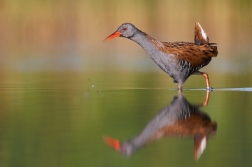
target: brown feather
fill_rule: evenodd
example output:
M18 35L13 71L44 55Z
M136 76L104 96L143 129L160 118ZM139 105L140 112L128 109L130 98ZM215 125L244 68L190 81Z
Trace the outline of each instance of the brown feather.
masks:
M161 51L165 53L174 55L177 59L184 60L188 62L192 65L193 68L195 68L206 65L208 64L212 57L216 57L218 53L217 47L217 43L210 43L202 45L196 45L195 43L185 42L161 42L153 38L146 34L147 38Z
M205 66L206 65L210 62L212 57L216 57L218 53L217 47L217 43L209 43L209 39L204 31L198 22L196 22L195 25L195 43L185 42L161 42L153 38L147 34L145 33L146 37L162 52L174 55L177 59L184 60L190 63L194 69ZM205 40L204 35L203 33L205 33L205 37L207 37Z

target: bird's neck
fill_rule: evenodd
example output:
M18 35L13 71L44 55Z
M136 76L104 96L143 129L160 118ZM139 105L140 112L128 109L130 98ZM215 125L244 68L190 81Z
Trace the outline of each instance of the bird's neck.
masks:
M178 123L179 117L181 114L185 114L181 111L187 111L188 106L188 102L186 100L183 96L179 96L178 98L174 98L174 100L167 106L156 115L146 126L142 132L130 140L124 143L123 145L127 151L127 154L132 154L138 149L150 142L164 135L173 135L174 130L172 128L177 127L173 125L175 125ZM167 129L171 129L171 132L163 130L166 128Z
M159 50L160 52L159 47L161 47L162 43L151 37L145 33L139 30L138 31L135 35L130 38L132 40L139 44L149 55L151 57L155 56L153 54L158 52Z
M138 29L138 33L135 33L130 39L134 41L140 45L147 53L152 60L164 71L170 75L170 71L169 67L163 62L169 62L170 60L170 54L168 54L163 51L165 48L164 44L161 42L151 37L145 33L139 30Z

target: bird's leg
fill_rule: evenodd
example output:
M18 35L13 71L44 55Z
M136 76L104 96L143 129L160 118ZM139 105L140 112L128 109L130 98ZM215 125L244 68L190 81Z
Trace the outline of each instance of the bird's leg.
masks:
M196 71L192 74L197 75L203 75L206 81L207 86L206 90L207 88L207 91L212 91L213 89L214 88L210 87L210 83L209 78L207 73L198 71Z
M210 96L210 91L207 91L206 97L204 103L203 101L202 106L207 106L208 104L208 103Z
M183 97L183 92L181 88L181 90L179 89L178 93L178 97Z
M179 93L182 93L183 85L182 83L179 83L178 86Z

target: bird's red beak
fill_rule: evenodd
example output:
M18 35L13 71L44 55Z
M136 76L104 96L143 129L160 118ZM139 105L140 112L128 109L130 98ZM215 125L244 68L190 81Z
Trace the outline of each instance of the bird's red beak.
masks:
M104 42L105 42L112 39L116 37L118 37L122 34L121 33L116 31L117 32L115 32L109 36L105 39L104 38Z
M107 145L113 148L117 151L120 151L120 141L117 139L116 139L109 137L104 137L104 140Z

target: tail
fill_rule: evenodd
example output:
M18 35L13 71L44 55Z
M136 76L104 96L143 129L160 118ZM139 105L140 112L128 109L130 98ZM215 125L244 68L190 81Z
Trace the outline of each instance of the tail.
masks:
M194 39L194 41L196 45L203 45L209 43L209 39L207 35L199 23L200 22L196 22L195 25L194 36L195 34Z
M195 135L194 138L194 156L195 160L198 160L204 151L206 147L207 141L207 136L203 135L204 136L199 135Z
M120 141L119 140L114 138L108 137L104 137L104 140L106 144L116 150L116 151L120 151L120 146L121 148Z

